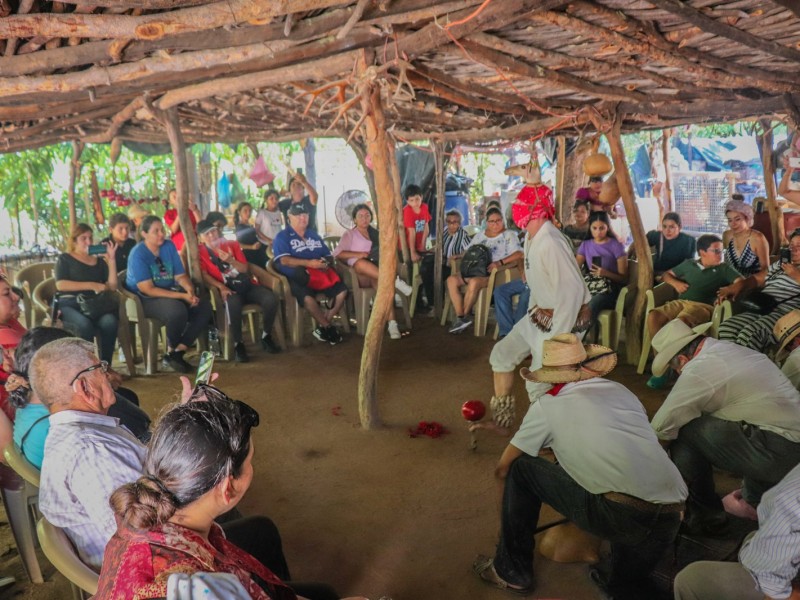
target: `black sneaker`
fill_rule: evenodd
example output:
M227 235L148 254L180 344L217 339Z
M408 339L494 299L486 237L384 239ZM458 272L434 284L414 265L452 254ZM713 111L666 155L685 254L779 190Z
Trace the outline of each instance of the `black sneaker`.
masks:
M185 353L184 351L174 351L165 354L162 363L177 372L184 373L189 373L196 369L195 367L189 363L183 358Z
M242 363L250 362L244 343L240 342L235 345L234 350L234 356L235 362Z
M328 333L328 328L320 326L317 326L312 333L315 338L320 341L325 342L329 342Z
M343 337L339 331L332 325L328 327L327 326L326 331L328 341L331 345L335 345L343 341Z
M261 341L262 348L269 353L276 354L281 352L282 350L272 338L271 334L266 334L262 336Z

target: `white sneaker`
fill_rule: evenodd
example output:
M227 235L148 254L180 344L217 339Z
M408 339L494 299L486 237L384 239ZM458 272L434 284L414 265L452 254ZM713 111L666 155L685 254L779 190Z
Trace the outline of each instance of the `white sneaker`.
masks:
M388 323L388 331L391 339L401 339L402 336L397 323L396 320L389 320Z
M397 275L395 282L395 289L401 293L406 296L410 296L414 290L411 286L398 276Z

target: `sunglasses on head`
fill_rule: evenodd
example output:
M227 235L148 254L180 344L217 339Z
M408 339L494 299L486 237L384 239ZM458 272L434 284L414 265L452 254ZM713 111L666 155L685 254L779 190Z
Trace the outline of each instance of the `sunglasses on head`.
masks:
M199 400L226 401L233 403L238 409L246 425L251 428L257 427L260 423L260 417L257 411L245 403L239 400L234 400L229 397L222 391L214 386L204 383L197 383L190 397L189 401Z

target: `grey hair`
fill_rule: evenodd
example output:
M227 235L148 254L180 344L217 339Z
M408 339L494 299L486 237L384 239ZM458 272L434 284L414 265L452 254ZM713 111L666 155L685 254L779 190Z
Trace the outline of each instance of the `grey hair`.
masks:
M95 359L95 348L92 343L76 337L70 337L53 341L42 346L34 355L29 367L28 373L32 390L47 407L60 403L68 403L72 396L70 381L78 372L92 365Z

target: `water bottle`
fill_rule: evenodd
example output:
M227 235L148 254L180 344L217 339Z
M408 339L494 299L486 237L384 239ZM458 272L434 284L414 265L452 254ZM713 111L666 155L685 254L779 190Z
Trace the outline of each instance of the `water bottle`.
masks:
M216 357L220 357L222 353L221 349L221 345L219 337L219 330L215 327L210 327L208 334L209 348L211 352L213 352Z

